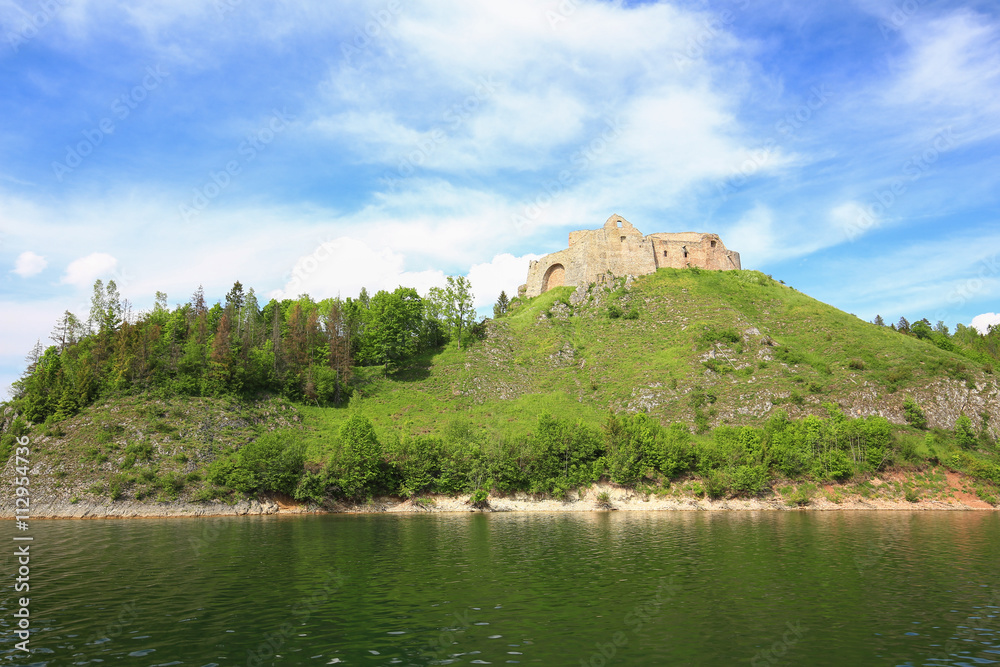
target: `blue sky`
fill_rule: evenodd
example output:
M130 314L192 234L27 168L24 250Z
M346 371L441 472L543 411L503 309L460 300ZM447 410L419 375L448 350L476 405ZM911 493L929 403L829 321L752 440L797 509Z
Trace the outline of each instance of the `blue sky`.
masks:
M157 289L182 304L201 283L215 301L237 280L267 296L348 296L403 284L424 291L448 275L470 275L481 308L524 281L529 258L564 248L569 230L596 227L616 212L645 232L713 231L742 255L743 266L772 274L806 293L862 318L994 322L1000 288L1000 10L995 2L844 0L799 3L759 0L663 2L576 0L396 0L317 2L234 0L0 0L0 305L0 387L21 375L25 354L67 308L85 317L93 280L114 278L135 309L150 308Z

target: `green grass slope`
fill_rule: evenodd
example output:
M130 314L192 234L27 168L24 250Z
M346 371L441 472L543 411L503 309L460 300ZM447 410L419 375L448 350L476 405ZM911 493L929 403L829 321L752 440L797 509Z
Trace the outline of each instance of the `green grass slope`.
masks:
M490 323L487 338L460 351L453 347L425 356L390 377L360 369L357 393L347 410L302 408L308 422L317 425L317 434L338 427L349 413L360 412L371 419L381 433L434 434L456 424L514 436L530 428L541 411L597 425L611 411L646 412L664 423L678 421L703 429L720 425L758 425L779 406L792 418L823 413L823 402L839 403L849 415L879 414L902 424L904 397L911 396L926 409L930 425L949 429L962 411L976 419L997 414L997 384L992 375L968 359L928 343L861 320L754 271L717 272L665 269L634 280L619 279L577 291L565 286L519 304L509 315Z

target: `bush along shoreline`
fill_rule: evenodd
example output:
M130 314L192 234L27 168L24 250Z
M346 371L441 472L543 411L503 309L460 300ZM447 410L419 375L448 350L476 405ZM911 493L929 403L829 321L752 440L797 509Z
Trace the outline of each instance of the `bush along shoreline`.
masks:
M732 503L758 509L767 503L806 508L825 498L836 504L849 497L890 499L903 503L949 499L946 474L961 473L965 495L988 507L1000 502L1000 454L988 434L964 419L952 431L923 429L917 405L909 407L912 424L900 427L881 417L849 418L834 404L826 404L827 416L790 420L779 410L760 426L722 426L700 434L681 422L664 426L644 413L608 414L600 427L541 414L526 435L498 436L456 418L435 435L411 435L400 429L379 431L363 413L351 412L335 432L318 432L294 405L277 398L255 404L226 404L222 399L179 399L175 407L143 404L110 403L86 420L79 416L57 428L27 427L22 418L5 420L3 440L30 433L37 449L36 492L39 503L49 498L49 516L156 515L156 507L183 508L169 514L267 514L284 509L326 511L379 511L388 503L407 503L414 509L496 509L499 498L575 503L586 497L593 509L617 509L607 494L658 499ZM13 510L0 504L0 512L13 517Z

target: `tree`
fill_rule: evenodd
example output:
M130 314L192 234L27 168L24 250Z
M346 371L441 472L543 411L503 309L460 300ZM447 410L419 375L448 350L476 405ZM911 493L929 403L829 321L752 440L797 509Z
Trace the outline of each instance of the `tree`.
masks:
M370 299L367 318L367 326L359 353L368 363L385 365L387 373L389 364L397 364L417 352L424 309L422 300L414 289L399 287L394 292L380 291Z
M875 319L873 321L874 324L878 326L883 327L885 326L885 323L881 315L876 315Z
M336 373L336 383L333 387L334 393L332 401L336 404L341 403L341 385L346 385L350 378L353 361L351 354L351 348L349 330L342 305L339 299L335 299L330 304L324 320L324 326L329 348L328 366Z
M896 328L898 332L905 333L910 333L910 325L908 321L905 317L901 317L898 323Z
M910 330L918 339L929 340L933 331L928 320L925 318L915 322L910 326Z
M242 284L237 280L230 291L226 295L226 306L232 305L234 311L239 311L243 305L245 297Z
M160 291L156 291L155 293L154 312L158 313L162 312L166 312L169 310L167 300L167 293Z
M455 331L459 350L461 350L461 339L463 331L474 321L475 313L473 306L474 298L469 281L463 276L448 276L445 289L444 312L445 320L451 329Z
M191 303L193 314L196 317L208 312L208 310L204 296L204 290L202 285L200 285L192 296Z
M105 297L103 301L104 309L101 326L101 331L113 333L119 328L126 319L126 312L127 302L123 303L120 296L117 286L114 280L109 280L105 289Z
M104 319L105 308L105 291L102 279L97 279L94 284L89 315L87 322L87 329L89 333L94 334L99 331Z
M25 359L27 366L25 373L25 376L29 376L33 373L36 366L42 357L45 349L42 345L39 338Z
M58 346L60 352L73 345L79 340L83 333L83 326L75 315L67 310L54 327L49 337L52 342Z
M509 307L509 299L504 291L502 290L493 308L494 315L494 319L498 319L506 313Z

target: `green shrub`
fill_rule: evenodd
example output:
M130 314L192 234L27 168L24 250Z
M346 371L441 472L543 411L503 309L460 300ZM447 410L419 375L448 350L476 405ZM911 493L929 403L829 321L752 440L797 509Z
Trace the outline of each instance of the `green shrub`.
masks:
M488 496L488 492L485 490L480 488L475 490L471 495L469 499L469 504L478 509L485 509L489 507Z
M977 445L978 441L977 437L972 425L971 419L966 415L963 412L956 421L954 431L956 442L964 449L975 449Z
M609 415L604 427L607 452L605 456L608 475L614 483L631 485L639 480L648 464L645 459L647 452L657 451L657 440L662 427L643 412L619 417L615 415Z
M832 480L841 481L851 477L855 472L853 462L844 451L837 449L832 449L827 451L819 458L818 462L819 466L817 472L817 476Z
M705 490L709 498L716 499L723 497L727 493L729 480L724 472L719 470L714 470L709 473L705 479Z
M359 414L353 414L342 426L339 433L341 447L334 462L337 484L344 495L350 498L357 498L370 491L379 474L379 465L382 455L382 447L376 436L372 423L365 417Z
M700 341L703 345L712 346L717 342L733 344L741 342L742 338L741 334L734 328L730 327L723 329L710 328L705 330L700 337Z
M807 482L801 484L792 492L787 501L789 505L798 506L804 506L810 504L817 491L817 485Z
M109 496L113 501L117 501L123 497L125 490L132 486L134 480L128 476L120 474L117 474L112 476L109 482Z
M245 445L233 455L218 459L209 466L208 479L212 484L228 487L247 494L261 491L293 494L303 469L304 457L304 447L297 440L294 432L275 431L264 434L256 440Z
M143 441L130 443L124 450L126 455L134 455L135 459L143 461L150 461L154 454L154 448L151 443Z
M909 396L906 396L903 404L904 410L904 418L907 423L916 428L921 429L927 429L927 424L925 414L918 404Z
M186 476L182 474L170 472L162 476L158 481L157 485L172 497L176 497L184 488L186 481Z
M325 500L330 482L329 474L324 471L316 471L306 470L300 478L292 495L296 499L302 501L311 501L318 504Z
M730 475L730 487L732 492L737 495L753 497L761 493L769 485L769 472L766 465L739 465L733 469Z

